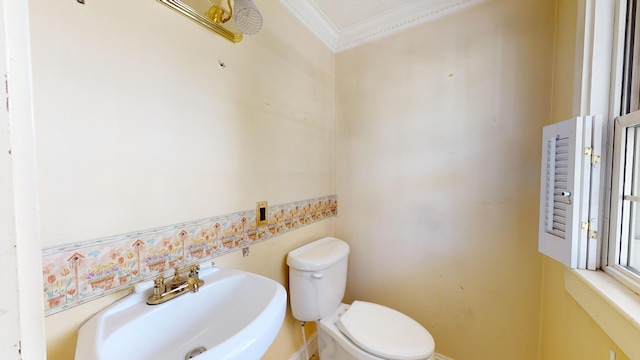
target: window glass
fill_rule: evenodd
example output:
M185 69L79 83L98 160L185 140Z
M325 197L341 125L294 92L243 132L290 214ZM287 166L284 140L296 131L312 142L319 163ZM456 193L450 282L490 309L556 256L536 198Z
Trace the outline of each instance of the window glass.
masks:
M611 226L615 231L610 232L608 265L624 271L625 275L636 280L631 280L640 284L640 110L640 40L640 26L638 6L638 0L630 0L627 4L626 25L622 79L622 89L620 101L620 111L622 115L615 123L613 145L613 161L612 176L613 180L611 201L612 213L618 215L611 218Z
M622 226L622 234L619 245L620 249L620 256L619 261L620 265L637 274L640 274L640 164L640 125L634 125L626 128L624 171L624 185L622 217L623 221Z
M619 231L611 233L609 252L610 256L608 265L623 271L634 282L640 284L640 111L636 111L620 117L615 122L613 178L612 195L612 207L613 213L618 215L612 218L612 226Z

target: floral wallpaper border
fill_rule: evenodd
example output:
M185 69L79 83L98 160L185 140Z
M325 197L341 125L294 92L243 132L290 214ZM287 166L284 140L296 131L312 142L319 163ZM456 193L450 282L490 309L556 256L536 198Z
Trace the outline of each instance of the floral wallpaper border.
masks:
M332 195L317 198L269 206L268 224L256 228L256 210L244 211L188 222L88 241L43 249L43 292L45 304L45 315L50 315L98 298L130 287L136 283L150 279L167 270L205 261L240 249L296 229L337 215L337 195Z

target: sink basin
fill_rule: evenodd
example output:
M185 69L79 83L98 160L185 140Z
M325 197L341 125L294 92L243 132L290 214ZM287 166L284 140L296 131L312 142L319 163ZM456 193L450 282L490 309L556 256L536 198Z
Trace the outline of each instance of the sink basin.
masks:
M230 269L215 267L200 271L200 278L205 281L197 293L187 293L160 305L146 305L146 299L152 292L152 288L131 295L113 304L91 318L79 330L75 359L80 360L164 359L179 360L195 356L196 360L247 359L260 359L275 338L282 324L286 306L286 292L280 284L270 279L251 273Z

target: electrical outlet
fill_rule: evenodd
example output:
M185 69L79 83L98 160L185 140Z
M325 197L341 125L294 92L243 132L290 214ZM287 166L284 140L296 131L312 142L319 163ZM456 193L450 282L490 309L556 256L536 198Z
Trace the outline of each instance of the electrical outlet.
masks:
M268 223L268 202L266 201L260 201L262 202L257 202L256 209L256 226L260 226L265 225Z

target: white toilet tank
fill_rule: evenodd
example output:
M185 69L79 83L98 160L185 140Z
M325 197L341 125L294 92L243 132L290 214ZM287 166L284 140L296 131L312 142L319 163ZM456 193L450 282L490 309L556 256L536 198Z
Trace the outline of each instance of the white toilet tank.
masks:
M345 292L349 247L347 243L337 238L327 237L310 243L290 252L287 257L287 264L289 268L289 292L292 312L294 317L301 321L313 321L321 319L332 314L335 309L340 305Z

